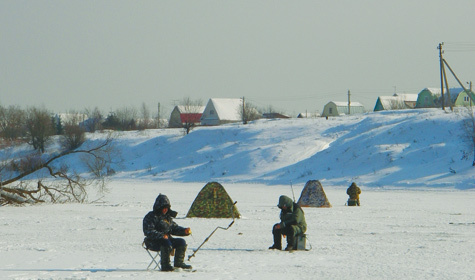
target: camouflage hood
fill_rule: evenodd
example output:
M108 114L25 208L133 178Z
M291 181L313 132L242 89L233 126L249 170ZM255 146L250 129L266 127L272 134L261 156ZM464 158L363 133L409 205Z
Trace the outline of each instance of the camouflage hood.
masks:
M279 199L278 207L281 208L284 206L286 206L289 211L292 212L293 212L293 200L290 198L284 195L281 195Z
M159 194L155 201L153 208L153 211L158 213L163 207L168 206L170 209L171 205L170 201L166 195L160 194Z

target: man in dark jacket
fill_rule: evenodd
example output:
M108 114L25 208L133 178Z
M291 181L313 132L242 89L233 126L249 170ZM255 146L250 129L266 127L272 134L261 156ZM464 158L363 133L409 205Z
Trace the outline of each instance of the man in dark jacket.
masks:
M272 231L274 239L274 244L268 249L275 249L282 250L282 235L287 235L287 247L284 249L287 251L292 251L295 240L295 236L305 233L307 226L305 219L303 210L301 208L298 204L293 202L292 199L286 196L280 196L278 206L281 210L280 217L281 223L275 224Z
M161 271L173 271L175 267L187 269L191 269L191 266L184 263L184 259L187 245L183 238L175 238L171 235L182 236L187 236L191 234L191 229L178 226L173 220L173 219L178 213L170 209L171 205L167 196L160 194L156 199L153 208L143 219L143 231L145 236L145 245L150 249L154 251L160 251L161 255ZM170 261L170 255L173 249L175 248L174 267L171 266Z
M347 194L349 195L348 206L355 206L355 204L360 207L360 203L359 196L361 194L361 190L353 181L352 183L348 189L347 190Z

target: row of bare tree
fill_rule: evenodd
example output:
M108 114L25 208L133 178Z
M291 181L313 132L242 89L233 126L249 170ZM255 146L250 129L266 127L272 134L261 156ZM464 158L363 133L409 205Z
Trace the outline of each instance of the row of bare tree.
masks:
M113 139L110 135L103 141L96 141L91 145L83 147L86 140L85 126L80 124L80 114L69 114L69 118L63 121L57 117L53 117L51 113L43 108L32 107L24 110L16 106L4 107L0 105L0 206L11 204L15 205L44 202L62 203L67 202L84 202L87 197L86 187L90 185L98 185L102 190L105 186L103 174L107 173L103 170L111 160L110 153L112 146ZM73 166L69 166L62 160L75 154L81 154L84 163L90 170L93 176L86 176L78 174ZM48 152L48 146L59 144L60 152ZM26 143L31 144L31 149L16 149ZM58 136L53 139L54 134Z
M154 118L144 102L140 109L132 107L123 107L109 113L106 117L97 107L93 109L86 109L81 112L71 111L66 114L56 114L56 115L44 108L34 107L24 109L14 105L7 107L0 105L0 138L11 140L19 139L29 137L32 144L41 146L41 142L37 142L38 139L31 139L32 135L39 131L48 134L55 135L59 135L63 133L64 126L69 125L79 125L86 131L93 132L97 130L107 129L116 130L140 130L159 127L158 116ZM63 115L67 119L61 119Z

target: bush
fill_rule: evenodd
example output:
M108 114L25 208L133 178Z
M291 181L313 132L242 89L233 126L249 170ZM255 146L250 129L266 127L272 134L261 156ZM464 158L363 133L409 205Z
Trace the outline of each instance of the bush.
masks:
M70 151L68 150L73 150L79 147L84 143L85 139L85 130L78 125L72 124L66 124L64 127L64 132L62 136L61 137L61 144L64 149Z

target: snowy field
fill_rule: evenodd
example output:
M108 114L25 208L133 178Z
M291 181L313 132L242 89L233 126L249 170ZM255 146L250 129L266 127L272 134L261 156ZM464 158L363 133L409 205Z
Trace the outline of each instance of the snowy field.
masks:
M262 120L245 125L239 124L196 128L187 136L179 129L160 129L117 133L111 167L116 173L109 177L109 191L99 201L91 189L89 203L56 205L48 204L20 207L0 206L0 279L155 279L159 278L180 279L189 277L196 279L473 279L475 272L475 170L472 166L473 150L468 143L463 124L466 117L463 112L444 112L438 109L374 113L326 119ZM189 244L187 255L191 254L217 226L229 226L231 219L184 219L185 215L199 191L209 181L217 181L225 187L243 216L228 231L218 230L190 262L197 272L167 273L146 270L150 258L142 247L142 218L151 209L157 195L164 192L171 200L173 209L179 212L177 224L192 228L193 235L185 238ZM272 241L271 227L278 221L279 211L276 205L281 194L292 197L291 183L297 200L307 180L320 180L333 208L326 209L305 208L308 230L308 251L288 252L268 251ZM354 181L362 188L361 207L346 207L346 188ZM67 164L86 176L88 171L78 156L71 156L56 165ZM26 145L20 148L0 150L0 159L7 159L32 149ZM87 145L105 138L107 134L99 132L88 136ZM46 154L57 153L57 146L50 145ZM9 177L2 172L2 181Z
M228 231L218 230L190 261L197 272L161 272L145 270L150 258L141 247L143 237L141 226L143 216L150 210L158 193L168 194L173 208L180 213L175 221L180 225L192 227L193 235L186 238L188 245L187 255L191 254L217 226L227 227L232 219L186 219L185 215L204 183L171 183L120 180L111 182L109 192L102 203L30 206L26 207L1 207L0 225L2 234L0 279L154 279L166 277L172 279L269 279L318 279L472 279L475 274L475 219L475 190L450 190L442 189L394 190L363 187L361 207L344 207L347 196L345 192L347 186L323 186L333 207L327 209L305 208L308 226L308 251L286 252L266 250L272 243L271 227L278 219L279 209L275 206L281 193L292 197L291 187L283 185L268 186L260 184L223 184L242 215ZM297 200L303 187L294 185L294 190Z

